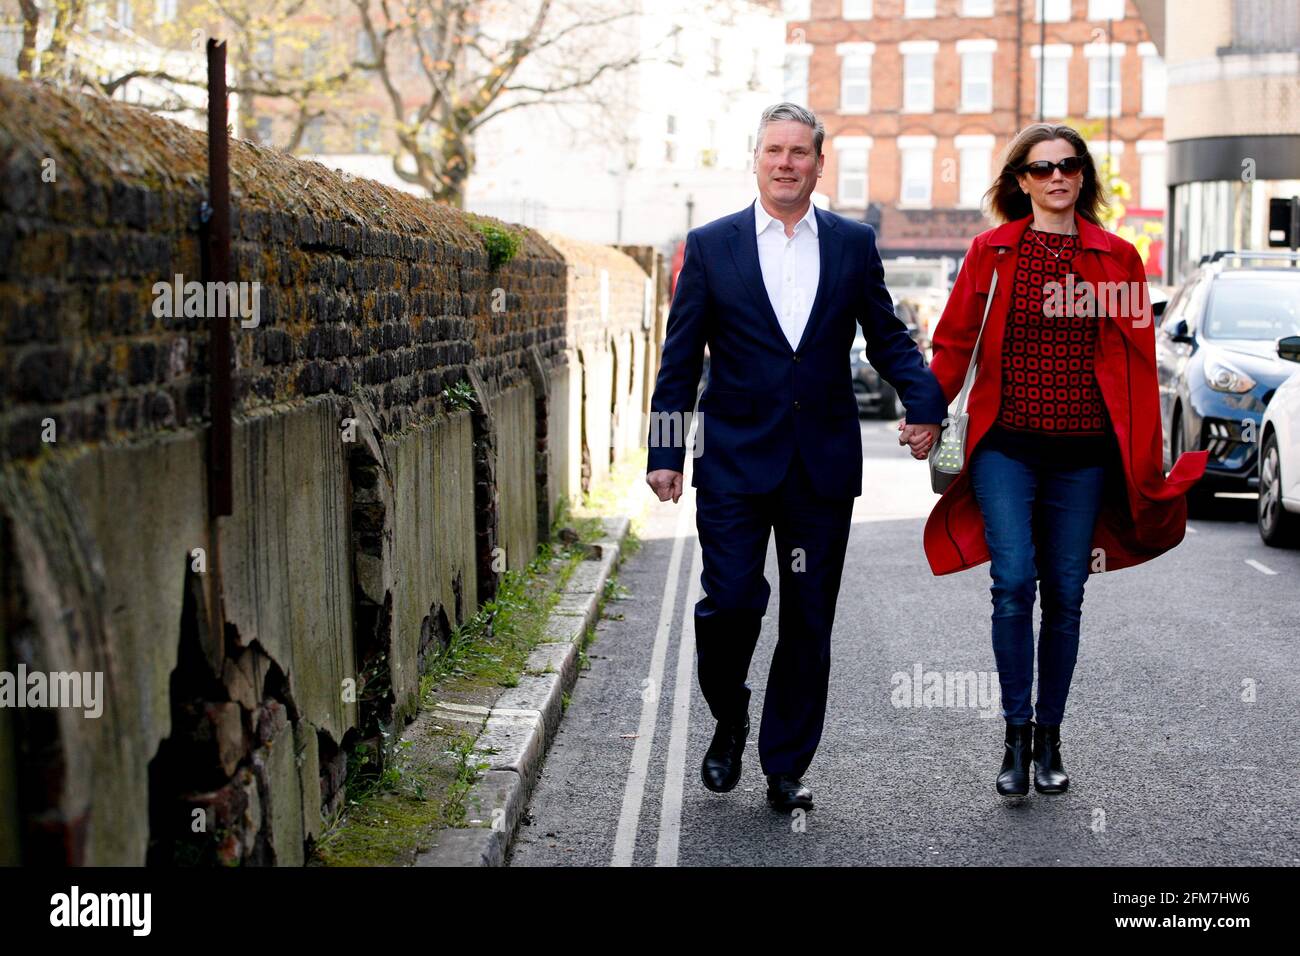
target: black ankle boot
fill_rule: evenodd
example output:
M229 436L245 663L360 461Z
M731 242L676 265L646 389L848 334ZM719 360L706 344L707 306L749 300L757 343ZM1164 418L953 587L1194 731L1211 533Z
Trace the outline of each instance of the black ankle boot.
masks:
M1033 724L1032 756L1034 767L1034 783L1036 791L1046 794L1060 794L1068 789L1069 779L1063 768L1060 753L1060 725L1045 725Z
M1028 792L1033 728L1031 723L1016 725L1008 722L1006 726L1005 751L1001 769L996 782L997 792L1004 796L1025 796Z

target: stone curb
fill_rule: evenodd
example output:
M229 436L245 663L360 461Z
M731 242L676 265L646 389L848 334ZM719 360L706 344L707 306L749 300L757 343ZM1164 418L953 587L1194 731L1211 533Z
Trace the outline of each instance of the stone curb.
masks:
M603 537L592 544L592 553L574 570L546 624L547 641L532 649L517 686L504 690L489 711L470 758L489 765L466 795L468 826L438 830L431 848L418 856L415 867L502 866L536 779L540 766L561 725L563 694L571 691L577 681L579 652L587 630L597 623L598 606L606 583L617 564L631 521L626 517L602 519Z

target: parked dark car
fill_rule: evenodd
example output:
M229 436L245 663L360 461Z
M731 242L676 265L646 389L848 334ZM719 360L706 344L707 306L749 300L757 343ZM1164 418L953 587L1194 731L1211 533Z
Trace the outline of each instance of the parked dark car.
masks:
M850 359L854 390L860 416L874 416L881 419L894 420L904 417L905 409L895 389L871 366L865 351L865 340L860 329L853 342ZM904 322L913 340L917 340L920 332L913 307L907 301L894 304L895 312Z
M1277 340L1300 333L1300 256L1292 253L1249 253L1221 252L1204 261L1171 298L1160 321L1156 347L1166 467L1185 450L1209 450L1205 477L1193 490L1192 503L1201 503L1218 491L1248 491L1258 489L1258 454L1261 418L1275 391L1297 368L1277 355Z

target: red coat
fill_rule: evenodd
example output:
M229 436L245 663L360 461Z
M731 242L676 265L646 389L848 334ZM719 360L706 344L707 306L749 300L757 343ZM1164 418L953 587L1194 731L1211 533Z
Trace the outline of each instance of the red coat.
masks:
M1163 474L1162 430L1155 360L1155 335L1142 260L1132 244L1075 214L1081 249L1073 260L1079 283L1091 281L1093 292L1104 291L1099 283L1132 283L1133 297L1095 295L1100 324L1096 339L1095 372L1120 448L1127 494L1106 496L1093 537L1093 570L1115 570L1144 562L1177 545L1185 535L1186 492L1204 473L1207 451L1183 453L1167 478ZM970 394L967 460L998 415L1001 391L1001 350L1019 243L1032 216L984 232L974 239L933 336L932 369L950 403L961 389L979 328L994 268L999 279L980 350L983 357ZM935 576L971 568L989 559L982 519L966 469L936 503L924 529L924 548ZM1106 315L1106 305L1114 303L1117 315Z

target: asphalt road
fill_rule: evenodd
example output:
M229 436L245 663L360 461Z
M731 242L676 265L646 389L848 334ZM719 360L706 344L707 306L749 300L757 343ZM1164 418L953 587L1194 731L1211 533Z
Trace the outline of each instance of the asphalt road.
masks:
M774 591L750 675L752 724L740 785L727 795L704 790L698 768L714 726L695 680L690 610L699 593L692 499L648 505L641 527L644 546L620 573L629 595L611 604L603 621L509 859L513 866L702 865L1294 865L1300 863L1300 654L1300 552L1266 548L1254 528L1253 501L1228 501L1211 517L1195 519L1181 546L1145 566L1091 576L1085 597L1080 655L1062 732L1062 753L1072 786L1066 795L1004 800L993 791L1004 727L995 697L930 705L902 690L917 672L973 672L997 693L989 625L988 565L938 579L930 574L920 545L924 518L934 502L925 468L897 446L893 422L864 421L865 491L858 500L833 635L830 695L822 743L804 782L814 790L815 809L803 816L782 816L768 807L757 753L758 719L776 632L779 597L774 551L769 550L767 575Z

